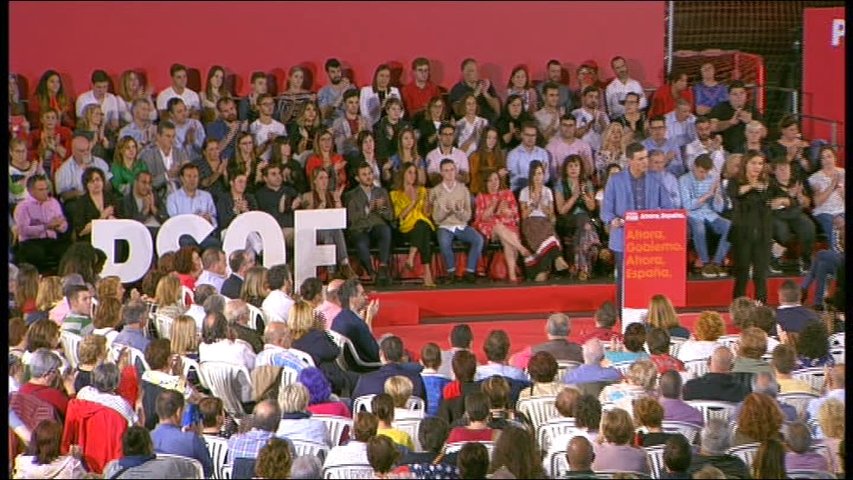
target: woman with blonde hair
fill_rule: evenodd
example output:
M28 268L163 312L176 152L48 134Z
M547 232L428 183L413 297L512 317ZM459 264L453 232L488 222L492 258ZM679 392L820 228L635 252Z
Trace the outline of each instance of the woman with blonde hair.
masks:
M631 444L634 437L634 426L630 414L622 408L615 408L602 413L600 432L596 445L594 461L591 468L596 471L603 470L611 470L634 471L644 473L649 473L645 452Z
M262 304L270 292L267 275L268 275L268 268L259 265L250 268L247 273L240 292L240 299L249 304L262 309Z
M395 413L394 416L395 420L418 418L423 418L425 415L425 410L414 410L406 408L408 400L412 397L413 387L412 379L399 375L395 375L385 380L384 387L384 393L390 395L393 400Z
M96 157L107 159L111 157L113 152L113 148L117 128L108 128L104 112L100 105L101 104L94 103L83 106L81 118L78 119L76 130L78 132L85 132L89 137L91 148L91 154Z
M194 319L188 315L180 315L172 321L170 329L170 335L171 353L179 355L186 356L194 360L198 360L198 350L199 338L198 329Z
M823 402L818 411L817 420L824 438L823 441L830 453L830 472L839 474L844 472L844 462L841 456L840 443L845 439L845 406L843 402L835 398L831 398Z
M315 365L325 374L332 386L332 391L338 396L349 396L355 386L359 376L353 372L347 372L341 369L336 360L341 353L340 349L325 331L325 323L322 316L315 315L312 305L299 298L290 309L287 322L292 338L292 347L310 354Z
M650 301L646 321L647 329L654 327L661 328L667 331L671 337L687 339L690 337L690 332L685 328L680 325L677 313L668 297L661 294L653 296Z
M677 358L683 362L708 359L716 348L721 345L716 340L725 334L725 324L721 316L718 312L710 311L703 311L699 315L692 338L682 343L678 351Z
M187 311L184 306L181 298L182 292L180 281L174 274L167 274L158 281L155 293L155 302L157 305L157 314L171 318L173 320Z
M420 251L420 261L423 271L423 286L429 288L433 288L437 285L433 281L431 266L432 258L432 239L435 226L430 217L430 208L428 204L428 193L425 187L417 183L418 175L418 169L414 163L406 163L395 181L395 187L390 193L390 199L394 209L394 215L399 221L398 228L400 232L405 235L410 244L408 255L405 265L407 270L414 271L414 260L416 252Z
M119 103L120 119L123 124L127 124L133 121L131 108L133 101L140 98L148 101L152 108L150 108L150 120L155 121L158 116L158 112L154 105L151 91L147 91L147 82L145 77L141 73L134 70L126 70L121 75L117 87L116 97Z
M50 311L65 300L62 285L62 279L57 276L44 276L39 280L37 293L35 299L36 307L36 311L25 316L26 325L30 325L39 319L43 318L47 319Z
M83 337L78 347L78 358L79 362L76 370L76 374L74 382L74 388L75 392L79 392L82 388L91 384L92 380L91 375L95 367L106 360L107 352L106 338L102 336L93 334Z
M140 172L147 171L147 165L139 157L140 150L136 141L132 136L123 136L118 142L114 151L113 161L110 168L112 175L110 182L115 190L126 196L130 191L137 176Z
M94 330L91 334L102 336L106 338L106 345L108 350L113 341L118 335L117 327L121 326L121 314L122 304L120 300L111 296L103 296L95 309L93 321Z
M609 165L614 164L618 165L623 170L627 168L628 164L628 159L625 153L626 146L632 138L630 130L627 134L625 128L620 124L616 122L612 122L606 128L602 136L602 147L594 154L594 169L598 180L602 187L606 176L605 173Z
M125 288L124 288L120 277L113 275L109 276L103 277L97 282L96 286L97 298L100 300L109 297L115 298L121 302L124 300Z

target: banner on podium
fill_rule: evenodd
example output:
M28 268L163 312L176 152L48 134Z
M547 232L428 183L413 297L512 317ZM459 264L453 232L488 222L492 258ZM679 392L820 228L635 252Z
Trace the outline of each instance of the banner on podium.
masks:
M650 298L657 294L665 294L675 307L686 306L687 216L685 210L652 210L650 211L628 211L625 216L625 238L623 280L623 331L630 322L643 321Z

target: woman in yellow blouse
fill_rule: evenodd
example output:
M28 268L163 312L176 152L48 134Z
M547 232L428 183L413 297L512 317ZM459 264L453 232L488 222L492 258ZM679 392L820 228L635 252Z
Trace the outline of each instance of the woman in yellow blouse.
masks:
M432 288L436 286L433 280L431 269L432 253L432 237L435 227L430 218L429 213L430 209L427 204L427 191L425 187L417 185L417 168L414 163L406 162L400 172L394 189L389 193L394 208L395 216L399 219L399 231L406 235L410 245L406 266L409 271L413 270L415 253L420 250L420 257L423 268L424 287Z

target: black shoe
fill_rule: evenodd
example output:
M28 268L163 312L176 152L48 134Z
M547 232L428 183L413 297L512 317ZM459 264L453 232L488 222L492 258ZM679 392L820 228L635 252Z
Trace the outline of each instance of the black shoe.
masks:
M769 265L769 273L775 275L781 274L782 272L782 267L778 258L772 257L771 258Z
M391 285L391 280L389 275L387 266L380 266L377 274L376 281L377 286L387 287Z
M466 272L464 275L463 280L467 283L472 284L476 283L476 277L474 273L470 272Z

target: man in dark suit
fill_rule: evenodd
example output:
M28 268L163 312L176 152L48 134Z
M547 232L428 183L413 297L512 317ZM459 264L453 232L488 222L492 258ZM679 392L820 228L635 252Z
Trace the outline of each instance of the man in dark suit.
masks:
M222 284L221 294L232 299L240 298L240 294L245 276L248 270L255 265L255 261L254 252L250 250L243 250L239 249L232 252L229 258L229 266L232 273Z
M151 175L155 195L165 202L167 196L180 187L180 167L184 164L189 162L189 158L186 152L182 149L174 146L175 132L175 125L168 121L161 121L157 128L157 137L155 142L140 153L140 160L144 162Z
M709 372L701 377L690 380L684 385L683 396L684 401L694 400L717 401L739 403L749 394L749 387L740 382L731 374L732 354L728 347L721 346L714 350L709 365Z
M331 329L348 338L352 343L359 358L365 362L380 362L379 347L371 332L370 324L372 316L368 307L367 318L363 319L356 313L362 310L366 302L363 285L355 277L344 282L338 290L338 296L342 310L336 316L332 322ZM350 366L355 367L355 362L351 361L348 350L345 354Z
M379 285L385 285L390 284L388 265L391 248L391 229L389 224L394 218L394 211L387 191L375 183L374 173L369 164L363 162L358 166L357 173L358 185L347 193L345 201L347 212L348 226L347 230L352 242L356 245L359 261L371 277L375 277ZM379 268L378 273L374 271L370 250L371 242L375 244L379 251Z
M247 303L239 299L234 299L227 302L224 313L229 325L234 329L238 339L243 340L249 344L256 355L264 349L264 343L257 331L249 327L248 324L250 313Z
M570 334L571 320L567 315L560 313L556 313L549 316L546 323L546 333L548 341L532 346L532 355L542 351L551 353L557 361L571 361L583 363L583 358L581 346L576 343L567 341Z
M353 392L352 397L356 398L364 395L384 393L384 386L387 379L397 375L407 377L412 381L413 387L412 395L426 400L425 388L421 377L417 371L401 364L404 352L403 342L399 337L391 335L381 340L379 355L382 367L378 370L361 376Z
M779 287L779 298L780 304L776 311L777 328L786 333L795 333L799 334L809 323L820 320L816 310L801 305L800 299L801 295L800 288L793 280L787 280Z
M154 194L152 188L152 175L146 171L142 171L137 174L132 188L122 200L120 207L120 214L121 218L132 219L144 224L156 233L156 229L169 218L165 204L162 199Z

